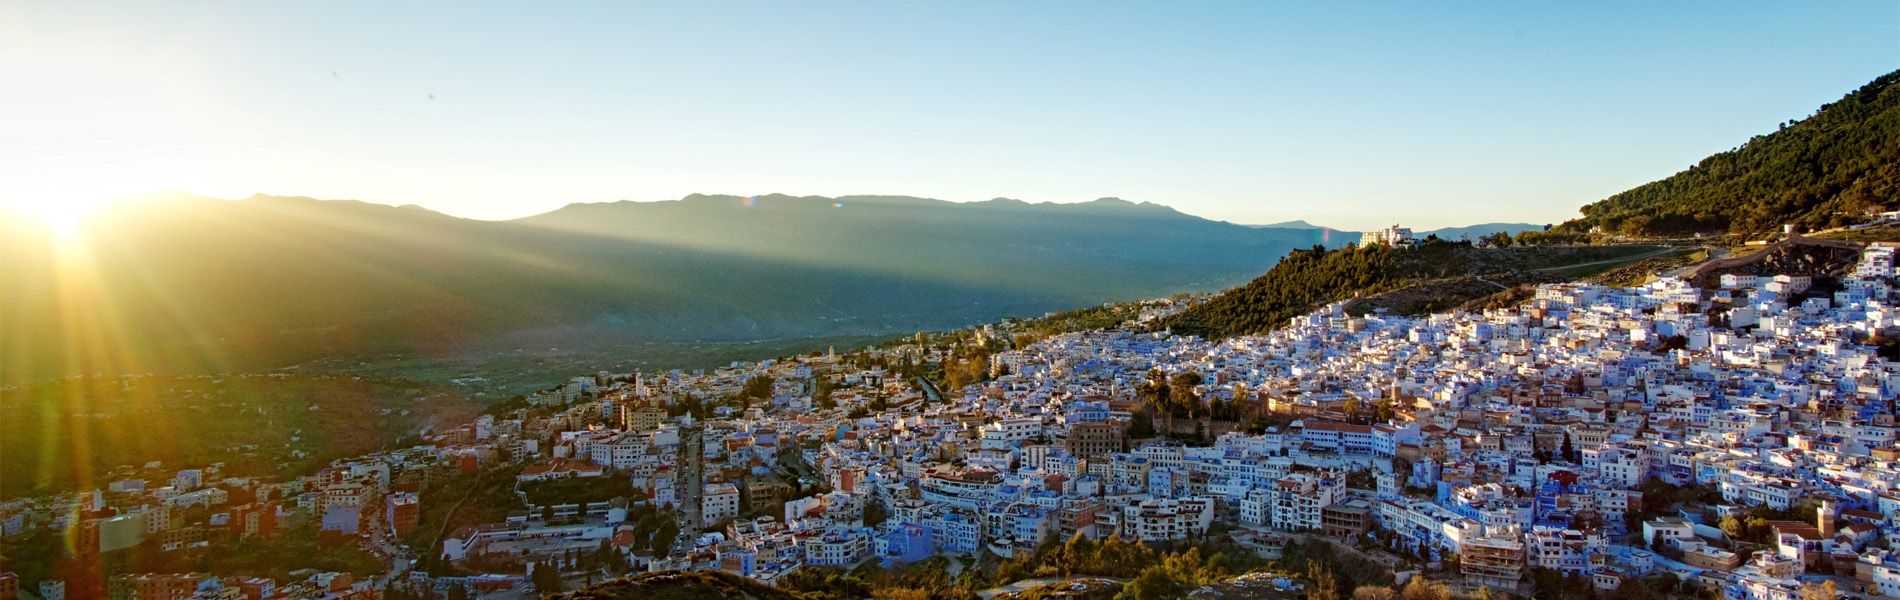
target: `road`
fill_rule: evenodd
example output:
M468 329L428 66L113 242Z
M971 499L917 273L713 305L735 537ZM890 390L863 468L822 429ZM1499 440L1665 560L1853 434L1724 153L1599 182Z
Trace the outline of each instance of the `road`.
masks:
M943 398L941 393L935 383L924 377L919 376L914 379L921 384L921 386L928 400L933 403L942 402Z
M1641 255L1604 260L1558 266L1539 269L1534 270L1546 272L1609 264L1622 263L1633 264L1642 260L1666 255L1680 249L1675 247L1666 247L1661 250Z
M1019 592L1042 585L1064 581L1063 577L1045 577L1021 580L1007 585L980 591L978 595L983 598L987 599L1006 592Z
M396 542L390 532L385 529L385 520L378 518L371 518L368 524L368 534L363 543L365 547L380 551L387 565L387 571L372 579L372 589L383 590L395 579L407 573L411 567L410 561L405 556L407 549Z
M675 541L673 555L683 555L692 549L692 541L698 537L700 528L704 525L701 521L701 497L703 490L703 462L704 445L702 440L703 424L690 428L682 428L681 433L680 452L678 456L680 468L676 483L678 487L676 495L679 501L676 519L680 528L680 537Z
M1712 247L1704 247L1708 254L1707 258L1702 261L1665 271L1660 274L1663 277L1686 277L1693 273L1702 265L1718 259L1724 258L1729 252L1726 248Z

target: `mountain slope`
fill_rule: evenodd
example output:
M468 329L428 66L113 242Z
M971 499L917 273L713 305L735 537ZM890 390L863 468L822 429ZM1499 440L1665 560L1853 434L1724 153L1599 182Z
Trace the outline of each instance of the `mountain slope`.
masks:
M1754 233L1778 230L1785 223L1813 229L1863 222L1867 211L1892 211L1900 201L1900 85L1900 70L1882 76L1836 102L1824 105L1814 116L1755 137L1737 149L1714 155L1675 175L1615 195L1582 208L1583 217L1557 227L1562 232L1583 233L1599 227L1604 232L1640 236L1666 236L1719 232Z
M1110 200L1064 205L999 200L965 204L901 197L825 198L694 196L675 202L580 204L530 218L501 222L460 219L415 207L263 196L231 201L172 194L115 206L84 223L83 243L63 245L38 224L0 214L0 249L0 372L10 380L76 373L205 372L277 366L322 357L405 351L444 356L484 349L655 341L751 340L937 329L1088 304L1231 286L1269 266L1288 249L1317 242L1317 232L1256 230L1186 215L1161 206Z
M1246 225L1247 227L1260 228L1306 229L1327 229L1324 226L1313 224L1303 220L1294 220L1270 224Z
M1642 246L1518 247L1486 249L1459 242L1436 242L1412 248L1393 248L1383 245L1359 246L1329 251L1319 248L1294 251L1263 275L1245 285L1227 291L1157 323L1175 333L1214 337L1264 333L1287 325L1289 320L1328 303L1435 282L1469 279L1499 288L1539 278L1532 271L1636 256L1657 251L1658 247ZM1447 309L1466 299L1436 303L1410 303L1429 310Z

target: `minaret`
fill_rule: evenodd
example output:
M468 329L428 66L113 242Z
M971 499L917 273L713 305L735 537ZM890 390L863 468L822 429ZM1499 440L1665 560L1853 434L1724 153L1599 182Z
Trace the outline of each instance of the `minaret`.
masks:
M1818 527L1823 538L1831 540L1836 535L1836 527L1835 522L1836 518L1834 501L1830 500L1823 500L1817 512Z

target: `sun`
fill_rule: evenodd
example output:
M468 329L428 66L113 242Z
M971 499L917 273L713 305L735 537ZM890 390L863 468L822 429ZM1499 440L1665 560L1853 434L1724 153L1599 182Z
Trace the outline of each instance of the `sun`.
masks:
M86 213L117 198L194 185L197 171L194 137L167 89L145 77L82 68L12 62L0 64L0 81L8 82L0 92L0 206L41 219L62 236L80 232Z
M85 209L51 204L28 204L16 208L19 212L43 221L52 231L62 237L68 237L78 233L81 216Z

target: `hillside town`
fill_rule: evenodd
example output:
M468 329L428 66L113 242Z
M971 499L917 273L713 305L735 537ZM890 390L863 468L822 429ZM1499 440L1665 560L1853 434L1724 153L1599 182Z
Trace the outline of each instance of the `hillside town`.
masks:
M282 579L190 573L73 573L31 581L0 574L0 600L373 599L443 593L511 597L599 576L671 569L717 569L771 584L809 567L899 566L947 556L960 568L1080 538L1156 542L1222 534L1271 559L1290 544L1325 542L1386 560L1397 573L1536 598L1567 585L1609 595L1631 580L1668 575L1686 591L1727 600L1792 600L1818 585L1868 597L1900 597L1900 450L1894 426L1900 378L1895 339L1894 249L1872 246L1842 276L1725 274L1713 290L1671 277L1624 289L1583 283L1544 284L1519 306L1413 317L1356 313L1350 301L1328 305L1268 334L1206 340L1145 327L1192 300L1142 302L1120 327L1036 334L1011 322L854 350L733 364L716 370L582 375L467 422L434 426L417 446L336 461L309 476L282 481L224 475L219 465L127 468L104 489L0 504L0 534L63 531L78 555L172 552L304 532L376 557L377 573L298 569ZM472 524L449 519L481 493L431 495L434 489L499 472L506 517ZM980 359L970 377L944 375Z

